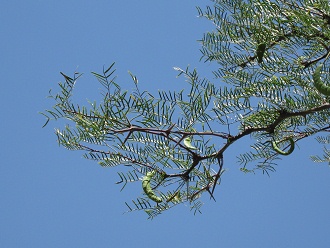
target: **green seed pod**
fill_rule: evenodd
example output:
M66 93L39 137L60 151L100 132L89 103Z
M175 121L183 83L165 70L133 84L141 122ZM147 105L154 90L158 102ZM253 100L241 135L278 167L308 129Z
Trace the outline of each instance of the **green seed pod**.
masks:
M258 60L258 63L262 63L263 58L266 48L266 44L264 43L262 43L258 45L256 51L257 56Z
M184 145L188 148L192 150L195 150L198 149L191 144L191 139L192 138L188 137L184 139Z
M290 149L286 152L280 149L277 145L275 141L272 141L272 146L274 150L278 153L282 155L287 155L291 154L294 150L295 146L295 143L293 139L291 138L289 139L290 143Z
M162 202L162 199L156 195L152 189L150 184L151 178L155 175L156 171L150 171L152 172L148 172L143 178L142 183L142 187L144 191L148 197L149 198L154 201L158 203Z
M322 67L323 67L323 63L322 63L317 66L313 75L313 80L315 88L322 94L328 96L330 96L330 85L325 85L327 84L323 83L320 76Z

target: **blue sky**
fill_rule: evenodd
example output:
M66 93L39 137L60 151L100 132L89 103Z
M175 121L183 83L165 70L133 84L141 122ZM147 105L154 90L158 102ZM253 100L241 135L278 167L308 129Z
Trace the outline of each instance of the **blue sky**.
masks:
M129 70L138 77L141 87L150 90L184 88L185 83L171 67L177 66L184 68L189 64L199 70L202 75L210 76L213 65L200 62L199 44L196 40L201 39L204 32L213 28L210 23L197 17L196 4L202 7L213 2L200 0L134 1L11 1L0 2L0 27L1 97L2 107L0 152L2 161L0 167L0 247L12 248L21 247L148 247L154 245L161 247L329 247L330 241L330 168L325 164L315 164L307 157L312 154L320 154L321 147L311 138L302 142L293 154L279 162L276 172L269 177L260 173L246 175L240 172L235 157L240 149L246 149L248 145L241 142L228 152L224 166L227 170L216 193L217 203L206 199L201 214L193 215L188 206L181 206L168 211L151 221L146 219L144 212L122 214L127 210L124 202L136 198L136 185L129 185L125 191L120 192L120 186L113 183L119 180L114 170L83 159L81 153L68 151L57 145L53 129L57 123L52 123L42 130L45 118L37 113L50 108L54 102L46 98L50 88L57 90L57 83L62 80L60 71L72 76L75 70L86 73L78 83L75 98L80 103L97 99L101 85L89 75L91 71L101 72L103 67L116 62L118 83L129 88L133 86L127 71Z

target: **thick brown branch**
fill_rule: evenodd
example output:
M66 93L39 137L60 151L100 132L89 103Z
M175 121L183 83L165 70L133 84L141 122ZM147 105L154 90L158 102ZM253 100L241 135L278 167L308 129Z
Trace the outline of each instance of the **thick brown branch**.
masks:
M306 116L306 115L318 112L325 110L330 109L330 103L327 103L307 110L295 112L288 112L284 110L279 110L279 115L275 121L271 124L267 126L263 127L253 128L255 127L250 127L244 130L244 131L237 135L232 137L231 140L233 142L241 138L254 132L265 131L269 133L273 133L275 129L280 123L286 119L297 116Z

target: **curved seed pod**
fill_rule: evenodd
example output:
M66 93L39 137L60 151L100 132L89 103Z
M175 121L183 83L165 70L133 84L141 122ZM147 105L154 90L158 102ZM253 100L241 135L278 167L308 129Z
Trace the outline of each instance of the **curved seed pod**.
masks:
M294 150L295 146L295 143L293 139L291 138L289 139L290 143L290 149L286 152L280 149L277 145L275 141L272 141L272 146L274 150L278 153L282 155L287 155L291 154Z
M188 148L194 150L198 149L192 145L191 142L192 141L190 137L188 137L184 139L184 145Z
M330 85L325 85L327 84L323 83L320 76L322 67L323 67L323 63L322 63L317 66L313 75L313 80L315 88L322 94L327 95L325 96L330 96Z
M258 45L256 50L256 54L258 59L258 63L262 63L263 58L266 48L266 44L264 43L262 43Z
M150 171L152 172L149 172L143 177L142 182L142 187L147 196L152 200L158 203L162 202L162 199L155 194L151 187L150 182L151 178L155 175L156 172L154 171Z

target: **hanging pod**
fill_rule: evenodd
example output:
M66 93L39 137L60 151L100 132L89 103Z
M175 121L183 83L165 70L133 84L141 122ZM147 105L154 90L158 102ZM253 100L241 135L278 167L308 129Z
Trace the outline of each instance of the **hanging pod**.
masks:
M149 198L154 201L158 203L162 202L162 199L156 195L152 189L150 184L151 178L155 175L156 171L150 171L152 172L148 172L143 178L142 183L142 187L144 191L148 197Z
M328 96L330 96L330 85L325 85L327 84L323 83L320 76L323 65L323 63L320 63L316 68L313 75L313 80L315 88L322 94Z
M294 150L295 146L295 143L293 139L291 138L289 138L290 145L290 149L288 151L284 151L280 149L277 145L278 144L274 141L272 141L272 146L275 151L279 154L283 155L287 155L291 154Z
M192 145L191 142L192 141L191 137L188 137L184 139L184 145L188 148L192 150L196 150L197 148Z

